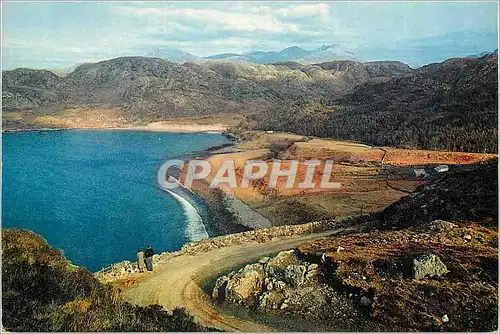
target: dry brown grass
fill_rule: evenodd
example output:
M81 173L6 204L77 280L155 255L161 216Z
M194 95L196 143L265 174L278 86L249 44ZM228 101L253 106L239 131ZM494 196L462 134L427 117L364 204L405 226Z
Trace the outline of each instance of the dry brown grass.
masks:
M231 189L222 185L224 191L230 192L278 225L287 224L294 220L281 208L286 206L284 200L288 199L290 203L295 202L310 213L311 218L336 218L381 210L415 189L425 182L405 175L392 175L388 183L383 173L386 166L379 164L384 157L384 163L405 166L432 164L460 164L487 160L496 155L453 152L384 148L373 147L354 142L312 138L289 133L248 131L238 134L240 140L235 146L242 152L216 155L208 158L212 165L212 178L224 159L233 159L241 177L245 161L255 159L265 159L269 154L269 148L280 143L289 142L293 143L290 147L278 153L278 159L297 159L301 161L294 185L290 190L285 188L286 178L278 178L277 190L270 193L264 189L269 182L269 174L265 176L262 182L253 184L249 189ZM315 172L313 179L316 188L308 189L300 189L296 186L304 179L306 168L303 162L308 159L322 160ZM331 181L343 183L341 189L322 189L320 185L324 164L327 159L335 160ZM268 169L271 170L272 161L268 159ZM282 169L289 167L284 163Z
M120 109L114 108L90 108L78 107L76 108L68 109L57 115L51 116L44 116L35 118L35 123L41 126L51 126L67 128L106 128L123 126L127 123L125 114Z
M447 232L424 233L414 229L390 232L386 231L350 235L334 238L325 238L304 244L299 247L300 252L306 256L319 256L325 254L331 278L341 289L355 293L360 293L371 298L373 302L371 313L373 320L398 330L451 331L487 331L495 329L497 324L498 250L498 232L496 228L491 229L474 223L456 223L460 226ZM445 264L450 272L440 278L413 279L411 272L412 260L419 255L431 253L438 255ZM449 318L449 322L442 322L444 314ZM471 236L470 241L464 238L465 234Z
M486 161L498 156L495 154L476 153L460 152L436 151L424 150L406 149L384 148L388 151L383 163L395 165L415 165L438 164L466 164Z
M106 128L125 127L132 121L128 119L128 115L122 109L111 107L100 107L96 108L88 107L76 107L74 108L60 108L56 110L46 110L42 113L35 115L29 110L25 110L21 111L4 113L1 118L7 123L6 129L10 130L14 130L18 128L46 129L91 128Z

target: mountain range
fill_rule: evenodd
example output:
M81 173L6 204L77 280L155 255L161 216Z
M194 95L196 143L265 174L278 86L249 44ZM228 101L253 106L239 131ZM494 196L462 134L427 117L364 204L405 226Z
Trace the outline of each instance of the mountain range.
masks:
M478 58L456 58L414 69L403 63L394 61L368 62L341 60L311 64L290 61L262 64L229 61L224 59L195 62L176 63L153 57L123 57L90 64L82 64L64 78L46 70L17 69L2 72L3 129L21 129L47 127L65 127L68 115L87 115L80 109L99 110L96 120L100 119L103 110L115 110L113 117L123 125L140 124L168 119L175 116L195 116L225 113L243 114L246 118L242 128L288 131L308 135L358 140L380 145L482 152L497 152L498 55L494 53ZM303 52L296 48L288 48L279 53L296 57L303 56ZM331 48L327 47L318 52L329 52ZM51 124L48 119L58 121Z
M174 62L182 63L187 62L202 62L208 60L223 60L235 62L267 63L271 63L291 61L296 61L305 64L309 64L335 60L359 60L354 53L343 48L336 43L331 45L323 45L322 47L312 50L308 50L295 46L288 47L280 51L254 51L242 53L225 53L213 55L205 57L201 57L173 48L166 46L157 47L145 54L147 56L160 58Z
M256 129L283 131L315 136L355 140L380 146L385 146L466 152L497 153L498 131L497 127L498 115L498 57L495 53L478 58L454 58L441 63L432 64L397 75L376 78L360 83L342 97L336 98L332 95L326 96L318 101L307 101L278 106L252 117L250 124Z
M175 115L199 115L234 109L243 109L254 110L268 105L301 99L307 100L330 96L340 97L351 91L358 85L374 79L378 79L400 75L411 70L406 64L399 62L375 62L337 61L315 65L305 65L295 62L287 62L272 64L257 64L232 62L223 60L200 63L188 62L181 64L151 57L122 57L96 63L82 64L64 78L46 70L18 69L3 72L3 111L46 108L46 106L85 105L108 104L134 110L135 119L156 120Z
M181 63L187 61L202 62L206 60L224 60L236 62L269 63L288 61L295 61L305 64L310 64L338 60L356 60L360 61L391 60L403 61L414 68L455 57L462 57L466 58L480 56L496 52L491 50L495 49L497 37L495 33L464 30L456 32L440 35L409 39L405 39L392 43L373 45L367 42L343 45L338 43L328 44L312 50L302 48L298 46L290 46L280 50L254 50L242 53L230 52L201 57L167 46L156 47L152 50L141 50L137 55L153 56Z
M240 53L229 52L201 57L166 45L157 46L152 49L139 51L138 56L154 57L182 64L186 62L203 63L210 61L223 61L239 63L246 62L250 63L267 64L290 62L296 62L304 65L308 65L339 60L373 61L378 60L397 60L406 59L408 64L413 68L452 57L456 55L449 47L445 50L440 50L443 46L432 45L440 44L432 39L430 43L426 38L424 43L416 43L420 40L406 41L399 46L375 49L358 48L354 50L347 49L338 44L324 45L311 51L297 46L286 47L280 51L252 51ZM79 63L65 68L49 69L55 73L64 77L83 63ZM477 58L498 52L498 50L473 53L463 53L459 56L466 58ZM453 40L462 36L442 37L439 41L454 45ZM464 35L470 39L475 36Z
M322 62L336 60L357 60L356 55L352 52L346 50L337 44L323 46L313 50L306 50L297 46L288 47L280 51L260 51L248 52L240 54L234 53L227 53L204 57L204 59L216 59L221 60L244 61L256 63L272 63L288 61L295 61L304 64L320 63Z

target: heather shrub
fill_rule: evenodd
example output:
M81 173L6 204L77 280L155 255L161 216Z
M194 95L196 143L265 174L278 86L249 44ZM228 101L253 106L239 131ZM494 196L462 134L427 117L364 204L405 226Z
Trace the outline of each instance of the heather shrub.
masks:
M86 269L73 266L59 251L52 248L38 235L26 230L2 229L2 303L3 327L10 331L158 331L203 331L205 328L196 324L191 316L182 309L176 309L171 312L164 311L159 305L144 307L135 306L124 301L112 286L102 284Z

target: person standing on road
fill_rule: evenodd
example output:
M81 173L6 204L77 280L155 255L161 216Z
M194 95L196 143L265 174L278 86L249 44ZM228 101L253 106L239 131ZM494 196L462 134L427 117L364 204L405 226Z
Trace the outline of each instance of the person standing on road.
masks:
M148 271L152 271L153 269L153 258L154 252L151 246L147 245L145 255L145 261L146 267Z
M145 254L143 250L142 249L138 249L137 256L137 263L140 274L141 273L144 271L145 263Z

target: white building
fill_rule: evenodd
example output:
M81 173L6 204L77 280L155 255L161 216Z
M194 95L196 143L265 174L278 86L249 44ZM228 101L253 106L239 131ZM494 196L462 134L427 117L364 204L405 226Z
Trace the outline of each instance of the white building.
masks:
M439 165L435 167L434 170L439 173L447 172L449 170L449 166L447 165Z

